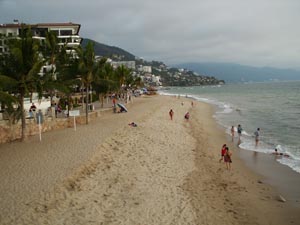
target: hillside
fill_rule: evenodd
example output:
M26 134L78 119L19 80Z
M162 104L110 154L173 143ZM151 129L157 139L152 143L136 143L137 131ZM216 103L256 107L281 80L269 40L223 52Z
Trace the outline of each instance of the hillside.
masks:
M224 81L234 83L239 82L261 82L279 80L277 81L300 80L300 71L289 69L280 69L268 67L255 67L236 64L226 63L186 63L182 64L173 65L179 68L184 68L195 71L199 74L210 76L213 76Z
M149 62L142 59L139 59L132 54L118 47L110 46L100 43L90 39L84 38L81 44L84 49L89 41L91 40L94 44L95 55L101 56L108 57L115 61L135 61L137 67L142 68L139 66L151 66L153 75L160 76L160 80L163 86L187 86L208 85L212 85L221 84L225 82L223 81L211 76L206 76L196 75L193 71L189 70L180 70L177 68L170 68L166 66L163 62L153 61ZM149 76L149 73L146 78L147 82L151 85L156 85ZM144 77L145 73L136 69L136 73Z
M95 41L87 38L84 38L81 44L83 48L87 45L88 41L90 41L94 42L95 46L94 45L95 54L97 55L111 58L115 60L130 61L131 61L135 60L135 56L132 54L118 47L106 45Z

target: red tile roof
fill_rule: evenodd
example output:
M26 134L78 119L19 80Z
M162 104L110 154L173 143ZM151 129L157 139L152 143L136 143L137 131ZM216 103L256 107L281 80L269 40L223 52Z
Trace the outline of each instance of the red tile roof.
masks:
M66 26L80 26L80 24L76 24L71 22L67 23L44 23L30 24L22 23L14 24L16 23L10 24L0 24L0 27L3 28L20 28L23 26L21 25L27 26L38 27L42 26L40 27L49 27Z

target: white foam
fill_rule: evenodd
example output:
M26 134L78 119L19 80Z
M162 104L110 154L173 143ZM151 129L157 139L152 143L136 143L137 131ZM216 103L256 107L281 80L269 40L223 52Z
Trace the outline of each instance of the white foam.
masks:
M289 157L282 157L276 160L282 164L286 165L293 169L295 171L299 173L300 173L300 161Z
M218 108L216 112L213 116L216 120L218 124L224 127L226 134L231 135L231 126L229 126L222 121L222 116L220 119L218 115L229 114L235 112L241 112L242 110L228 103L221 102L215 99L205 98L198 95L186 94L180 94L181 96L187 96L194 99L198 101L208 103L217 106ZM271 144L267 144L263 142L263 136L257 148L255 145L255 141L252 133L250 134L244 130L243 130L241 139L241 143L239 147L245 150L254 151L269 154L273 153L275 148ZM280 157L277 161L280 163L288 166L295 171L300 173L300 155L296 156L290 153L295 151L289 151L289 148L285 146L277 145L278 152L289 155L291 157ZM178 96L178 93L168 93L160 91L160 94L164 95L173 96ZM273 141L269 142L270 143L276 143ZM235 126L235 133L237 130ZM201 88L206 88L205 86Z

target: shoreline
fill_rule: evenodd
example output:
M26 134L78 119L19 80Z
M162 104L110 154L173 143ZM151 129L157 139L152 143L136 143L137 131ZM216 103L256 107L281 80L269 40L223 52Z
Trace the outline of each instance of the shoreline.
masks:
M254 173L261 177L261 181L262 181L270 185L279 192L281 196L282 196L294 206L300 209L300 189L297 187L300 187L300 174L288 166L280 163L276 161L277 156L270 154L243 149L238 146L237 136L232 143L231 135L226 132L226 128L217 123L214 117L213 119L219 128L223 131L227 142L231 144L234 149L238 154L239 158L243 161L244 165L248 168ZM212 115L214 115L216 111L216 106L209 103L203 102L201 103L207 104L211 107L213 112Z
M213 117L213 107L207 103L197 102L193 108L190 104L190 99L183 98L179 100L170 96L153 96L134 100L134 104L128 105L129 113L119 114L107 113L88 126L80 125L75 133L72 128L45 133L43 142L39 143L37 135L24 143L2 144L0 150L0 173L3 185L1 187L0 220L1 224L100 224L163 224L272 224L276 225L292 223L296 224L300 219L299 210L288 201L284 203L277 200L278 191L266 182L257 182L265 178L251 170L239 156L239 150L233 143L229 142L224 130L219 127ZM220 149L223 143L227 143L233 152L233 163L231 171L226 171L224 163L219 163ZM172 107L175 113L173 121L169 118L168 112ZM183 116L188 110L191 116L189 121L184 120ZM132 122L138 123L136 128L127 125Z
M275 156L262 153L258 152L252 152L247 150L239 149L238 152L239 157L244 161L245 165L249 168L254 172L264 177L263 178L262 181L268 184L277 189L280 194L290 203L294 206L300 209L300 189L299 191L300 183L300 174L293 170L289 167L285 165L281 164L275 160Z
M195 99L192 97L185 97L185 99L190 99L194 101L206 104L212 109L211 115L218 128L219 129L223 130L225 138L227 143L231 143L233 148L237 152L240 159L244 162L245 166L252 170L256 174L262 177L260 181L265 182L273 187L284 197L287 201L291 202L294 207L300 208L300 189L297 187L300 187L300 174L288 166L280 163L275 160L276 156L266 153L243 149L239 147L237 141L237 136L232 143L230 134L226 133L226 128L218 123L214 116L217 110L217 106L211 103Z

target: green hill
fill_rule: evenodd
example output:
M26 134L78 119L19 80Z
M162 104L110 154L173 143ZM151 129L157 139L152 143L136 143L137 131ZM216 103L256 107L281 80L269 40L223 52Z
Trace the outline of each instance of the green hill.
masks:
M300 71L291 69L282 69L267 67L258 67L248 66L230 63L184 63L182 64L178 64L173 66L180 68L186 68L194 71L200 74L204 74L218 78L230 83L245 82L255 82L278 81L300 80Z
M84 49L87 44L89 40L90 41L94 42L95 46L94 48L95 52L96 55L101 56L108 57L114 60L127 61L134 61L136 57L132 54L118 47L113 46L109 46L95 41L87 38L84 38L81 44Z

